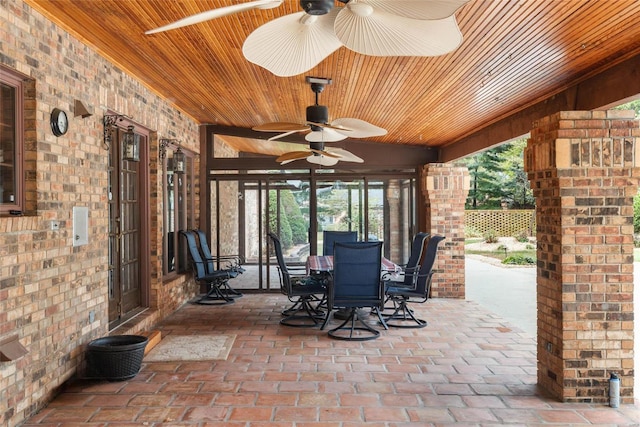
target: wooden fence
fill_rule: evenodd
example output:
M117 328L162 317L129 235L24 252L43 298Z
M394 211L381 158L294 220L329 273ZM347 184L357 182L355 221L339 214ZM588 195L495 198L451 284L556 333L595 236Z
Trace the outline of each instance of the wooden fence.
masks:
M465 213L465 224L467 237L478 236L483 236L490 233L502 237L510 237L522 234L529 236L535 235L535 210L467 210Z

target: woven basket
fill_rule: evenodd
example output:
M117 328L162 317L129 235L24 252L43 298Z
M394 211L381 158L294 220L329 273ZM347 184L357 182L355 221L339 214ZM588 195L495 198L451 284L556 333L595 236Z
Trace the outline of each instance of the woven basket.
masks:
M148 341L148 337L133 335L116 335L97 339L90 342L87 348L87 377L92 378L99 378L114 381L120 381L133 378L140 370L145 348Z

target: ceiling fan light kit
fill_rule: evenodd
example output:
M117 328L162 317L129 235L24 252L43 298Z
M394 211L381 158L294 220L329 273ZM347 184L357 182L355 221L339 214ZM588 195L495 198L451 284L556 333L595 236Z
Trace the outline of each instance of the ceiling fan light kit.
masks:
M302 11L282 16L266 23L254 30L244 42L242 51L246 59L278 76L285 77L301 74L313 68L342 46L362 54L376 56L440 56L455 50L463 41L454 13L470 0L339 0L344 6L334 8L334 0L299 0ZM283 0L256 0L214 9L193 15L146 32L151 34L196 24L220 17L253 9L268 9L280 6Z
M342 118L329 122L329 116L328 107L319 104L319 94L324 90L325 86L331 83L331 79L307 76L306 79L315 95L315 104L306 108L306 125L284 122L268 123L253 127L253 130L265 132L281 132L268 140L278 139L296 132L308 132L304 139L310 142L308 149L286 153L275 159L283 165L296 160L306 159L310 163L326 166L333 166L339 161L362 163L363 159L346 150L339 148L325 147L325 143L336 142L350 137L357 138L363 138L386 135L387 131L363 120L352 118Z

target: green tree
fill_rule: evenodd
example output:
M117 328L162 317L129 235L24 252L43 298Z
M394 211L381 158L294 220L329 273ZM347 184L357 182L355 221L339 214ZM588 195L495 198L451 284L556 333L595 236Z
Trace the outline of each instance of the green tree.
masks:
M528 141L524 138L505 145L505 149L500 156L502 160L500 163L503 168L504 178L501 185L503 193L503 201L509 208L522 209L530 209L535 207L535 199L531 190L527 174L524 170L524 150Z
M471 187L466 205L467 209L494 209L506 205L511 208L533 208L535 201L523 165L523 156L526 145L526 139L522 139L501 145L469 157L464 160L469 170L471 181Z
M502 194L499 183L502 180L497 178L501 170L500 163L500 152L504 150L503 146L499 146L492 149L481 152L465 159L464 162L467 166L470 174L471 182L471 186L467 201L467 207L473 209L480 209L495 208L499 207L502 199Z
M620 110L634 110L636 114L636 119L640 119L640 99L638 99L618 106L613 108L613 109Z
M281 199L282 207L287 218L291 230L292 242L294 244L301 244L307 242L308 228L299 206L291 190L281 190Z
M634 198L633 202L634 218L633 217L634 233L636 234L640 233L640 191ZM620 110L631 110L635 111L635 115L636 119L640 119L640 99L639 99L618 106L613 108Z
M293 243L291 226L290 226L281 198L280 201L280 212L279 225L278 222L278 191L272 189L269 193L269 229L275 232L279 237L284 250L285 249L292 247Z

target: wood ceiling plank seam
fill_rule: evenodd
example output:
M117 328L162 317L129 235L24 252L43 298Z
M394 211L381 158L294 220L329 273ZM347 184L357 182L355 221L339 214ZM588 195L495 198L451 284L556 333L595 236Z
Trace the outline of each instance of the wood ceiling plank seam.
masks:
M519 21L518 23L514 24L516 25L520 25ZM460 93L465 93L465 91L460 91Z
M401 104L402 108L396 108L396 112L403 114L396 114L391 116L396 118L388 121L391 125L395 125L396 128L400 128L401 124L411 117L412 119L415 117L416 111L411 109L411 108L408 104L404 102ZM400 78L398 73L387 73L384 75L394 75L393 79L389 81L390 85L393 90L383 88L388 95L395 99L399 96L402 90L400 87L399 80ZM390 112L386 109L380 109L385 115Z
M356 94L366 94L376 93L385 89L380 86L380 76L387 61L381 60L375 57L360 55L361 65L357 68L360 70L367 70L363 80L358 83L350 83L350 92L346 99L350 100L347 104L343 105L343 109L356 112L351 117L358 118L364 120L371 120L372 118L363 114L364 107L369 101L365 99L362 95L354 96ZM342 113L342 117L346 116Z
M532 101L529 101L521 107L518 111L521 111L532 106L544 101L549 97L543 96ZM490 125L499 122L506 119L507 117L511 115L513 111L510 110L502 115L498 116L487 125ZM454 144L458 141L463 140L476 132L470 132L465 134L459 138L443 146L444 147L451 144ZM569 86L564 87L559 91L554 93L549 96L554 96L563 91L567 90ZM580 84L577 82L572 82L572 84ZM640 54L640 52L637 53Z
M188 34L186 35L176 32L167 37L167 42L175 46L175 51L180 52L187 52L187 49L182 48L179 43L183 43L190 41ZM171 73L174 67L163 67L160 79L155 82L158 86L162 86L162 81L179 81L178 77L176 73ZM163 63L157 58L149 59L146 61L149 67L152 64L159 64ZM175 54L171 59L165 58L164 62L170 64L176 62ZM190 92L188 87L181 87L183 93L190 93ZM170 93L163 93L163 97L168 98L173 98ZM184 59L186 62L195 60L189 57ZM189 98L195 103L196 99L192 97ZM119 2L119 4L126 4L129 2ZM163 49L157 49L156 52L161 52ZM175 87L170 85L171 89ZM192 11L186 12L191 13ZM192 85L196 85L192 83Z
M433 97L437 98L436 94L441 93L442 97L446 97L442 83L448 79L451 83L452 86L455 82L460 81L455 77L455 72L451 72L451 67L441 67L440 72L432 75L430 77L433 82L430 86L436 85L436 90L431 92ZM459 49L451 56L450 63L455 63L457 58L463 56L465 52L465 49ZM505 8L500 8L499 10L497 6L490 10L492 13L491 17L495 17L498 13L505 14L506 12ZM469 46L474 38L465 36L468 41ZM455 70L462 71L460 67L454 67ZM481 19L478 13L473 15L478 17L478 19ZM448 78L441 77L446 75ZM497 5L499 2L495 2ZM438 71L437 67L435 71Z
M63 8L61 12L55 15L51 20L74 36L75 38L92 47L108 60L133 76L154 93L163 98L165 97L160 90L153 85L154 81L140 77L130 71L132 67L126 62L122 62L122 56L119 58L112 57L108 52L105 46L101 46L96 43L94 39L90 40L76 33L74 29L68 27L63 21L59 21L64 14L68 14L70 20L74 22L85 23L86 26L86 20L93 21L95 15L87 15L84 11L73 6ZM113 39L113 33L105 26L99 26L100 31L94 30L92 33L97 39L107 41ZM191 117L193 116L185 110L180 109L186 114Z
M471 81L475 80L481 82L486 80L486 76L490 73L494 74L492 75L499 74L494 71L497 68L500 61L491 65L487 64L487 68L491 70L487 72L485 67L478 67L479 72L476 77L472 76L465 76L463 81ZM513 25L502 29L503 33L505 32L511 33L513 28L521 25L521 21L517 20L507 20L513 22ZM529 36L524 31L520 31L517 33L521 34L520 38L513 40L520 40ZM501 56L501 61L507 62L504 58L508 59L510 57L508 56ZM504 49L511 52L515 52L519 49ZM462 79L463 76L458 76L458 79ZM500 38L505 40L505 37ZM522 16L527 15L523 13ZM486 55L489 56L494 56L492 55ZM536 25L532 23L531 25Z

